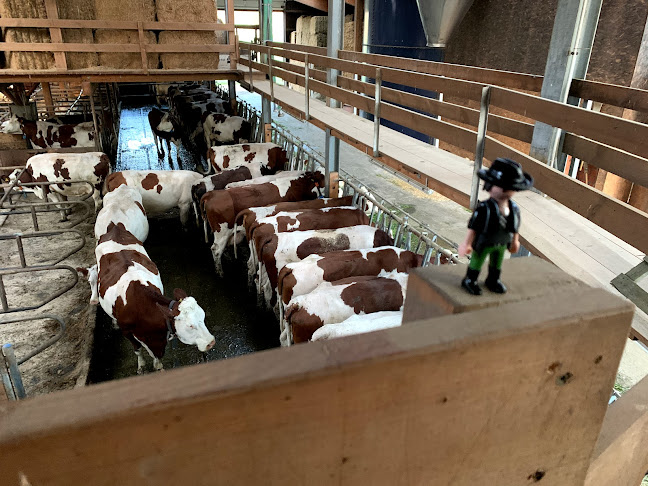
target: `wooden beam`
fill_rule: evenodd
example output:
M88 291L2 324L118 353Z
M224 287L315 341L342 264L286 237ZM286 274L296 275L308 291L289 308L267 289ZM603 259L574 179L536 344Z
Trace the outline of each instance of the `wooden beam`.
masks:
M328 0L296 0L297 2L310 7L320 10L324 12L328 12ZM349 5L355 5L355 0L345 0L345 3Z
M362 52L363 44L364 16L364 8L365 0L356 0L354 15L354 50L357 52Z
M648 187L648 159L646 159L592 140L572 134L566 132L563 147L563 152L578 158L597 167L613 173L642 186ZM490 116L489 118L489 129L490 127Z
M47 17L50 19L58 19L58 11L56 3L56 0L45 0L45 5ZM67 60L64 52L55 52L54 53L55 64L57 69L67 69ZM63 42L61 30L60 28L51 27L49 31L51 39L51 43L61 43Z
M648 126L640 123L549 100L503 88L493 87L491 91L491 105L499 107L565 130L597 141L643 157L648 159Z
M571 84L570 95L587 100L592 100L625 108L639 111L648 112L648 91L643 89L591 81L574 79Z
M9 51L40 52L114 52L118 53L129 52L140 52L140 48L138 44L94 44L72 43L24 43L0 42L0 50ZM186 52L232 52L234 48L233 46L221 44L165 44L161 45L157 44L147 44L147 52L158 52L162 53L169 52L181 53Z
M483 484L527 484L545 476L547 483L574 486L583 484L629 326L633 308L625 301L600 289L585 288L575 292L561 292L559 285L551 297L504 305L479 312L451 315L373 333L279 349L47 395L4 406L0 430L0 469L12 485L21 477L31 484L65 485L216 484L400 484L473 484L477 476Z
M598 486L603 484L636 485L640 484L648 469L648 448L644 447L648 439L648 412L645 407L648 402L648 378L644 378L609 407L605 416L599 437L592 457L592 461L586 477L585 486Z
M87 29L138 30L138 21L81 20L63 19L42 19L20 18L0 18L0 27L50 28L67 29ZM234 30L234 25L230 23L222 23L199 22L194 23L188 22L172 22L142 21L143 30L164 30L193 31Z
M50 87L50 83L44 82L46 83L42 83L42 88L45 105L47 113L50 118L55 116L54 104Z

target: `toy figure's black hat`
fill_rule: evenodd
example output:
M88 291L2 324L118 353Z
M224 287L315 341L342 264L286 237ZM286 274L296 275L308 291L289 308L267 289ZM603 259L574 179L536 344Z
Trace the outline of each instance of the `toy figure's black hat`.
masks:
M526 190L532 187L533 183L533 178L527 173L523 172L519 163L507 158L497 158L488 170L484 169L479 170L478 176L488 184L500 187L505 190L513 190L517 191Z

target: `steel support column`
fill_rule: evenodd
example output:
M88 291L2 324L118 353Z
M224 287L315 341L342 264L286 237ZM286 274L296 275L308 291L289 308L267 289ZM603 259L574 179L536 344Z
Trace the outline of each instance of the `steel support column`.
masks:
M541 97L564 103L568 102L568 95L572 79L577 78L585 78L598 22L602 0L559 0L545 70ZM562 134L560 130L540 122L536 122L532 140L530 155L554 167L556 163L560 149ZM578 100L570 100L575 105Z
M267 41L272 41L272 0L259 0L259 23L260 27L261 43L265 45ZM262 98L262 120L263 124L270 124L272 120L272 105L269 99ZM267 55L263 54L261 56L261 62L268 63Z
M343 38L345 3L344 0L328 0L328 20L327 43L327 56L337 58L338 52L343 46ZM326 165L325 169L326 181L326 193L329 197L338 195L330 193L331 179L331 173L339 173L339 139L332 136L330 130L326 129ZM327 68L327 83L337 87L338 70ZM336 100L329 98L328 105L333 108L340 108L340 102Z

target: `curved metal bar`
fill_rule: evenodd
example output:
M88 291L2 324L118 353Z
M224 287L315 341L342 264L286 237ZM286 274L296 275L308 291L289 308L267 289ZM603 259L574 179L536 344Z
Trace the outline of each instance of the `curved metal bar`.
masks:
M0 321L0 325L21 322L25 322L41 320L55 320L59 325L59 331L52 337L24 356L17 360L17 364L21 365L34 356L38 354L59 341L65 332L66 328L66 323L64 319L54 314L45 314L40 316L30 317L24 317L9 319L4 319Z
M2 267L0 270L4 270L18 268L36 268L46 266L56 265L82 249L85 245L86 240L84 234L75 229L64 229L62 230L56 230L27 233L16 233L4 235L0 235L0 241L3 241L12 239L16 240L18 247L18 251L21 262L21 267ZM76 233L80 238L81 242L71 250L65 253L56 260L47 264L27 265L22 243L25 239L34 238L54 236L65 233Z
M43 266L0 270L0 289L1 293L0 297L4 297L4 285L2 282L2 278L7 275L31 273L42 271L54 271L63 270L71 272L73 279L73 283L66 286L56 292L43 302L33 306L10 309L5 298L2 302L2 306L3 308L0 314L4 314L16 312L35 310L47 304L56 298L70 290L75 286L79 278L76 270L70 266L66 265L49 265Z

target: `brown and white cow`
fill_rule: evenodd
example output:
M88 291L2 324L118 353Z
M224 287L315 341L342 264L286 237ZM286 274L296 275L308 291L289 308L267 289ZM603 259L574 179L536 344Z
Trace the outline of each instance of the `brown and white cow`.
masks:
M205 113L202 119L203 131L207 147L211 147L226 144L237 144L246 143L251 140L251 126L250 122L243 118L238 116L230 116L220 113Z
M144 242L148 236L149 226L146 212L142 204L142 197L138 190L127 185L121 185L105 196L103 202L103 207L97 216L95 223L95 236L98 241L101 236L107 232L108 228L111 224L122 224L126 230L133 234L139 240Z
M81 196L87 194L89 187L85 184L71 184L70 181L88 181L93 187L92 195L95 205L95 211L101 206L101 195L105 181L110 171L110 161L107 155L100 152L88 152L86 153L67 153L63 154L51 153L45 153L34 155L27 160L25 172L20 176L19 181L23 183L44 182L56 182L60 184L42 186L42 188L37 186L27 189L34 192L40 199L46 199L49 194L55 202L60 202L71 196ZM12 182L20 171L16 170L9 176Z
M261 219L252 226L249 231L250 236L248 242L250 249L250 257L248 261L248 273L251 278L255 274L260 255L256 250L261 248L271 239L274 234L287 232L326 229L334 229L359 225L369 225L369 218L363 211L353 206L343 206L318 209L310 209L294 211L284 211Z
M381 311L368 314L355 314L342 322L323 325L312 334L311 341L334 339L351 335L371 332L400 326L402 322L402 312L398 311Z
M285 202L314 199L320 194L320 187L324 187L324 175L318 172L307 172L295 177L285 177L265 183L216 191L206 192L201 201L201 209L203 216L208 223L214 235L212 251L217 272L222 276L222 255L226 247L231 243L234 232L234 227L236 215L243 210L251 207L262 206L280 202Z
M94 127L90 126L86 123L76 124L60 124L43 121L31 121L15 115L2 124L2 132L12 134L24 134L31 142L35 146L45 148L95 147L95 138Z
M193 184L203 177L196 172L184 170L156 171L125 170L127 171L116 172L110 175L107 180L107 188L109 192L124 184L137 189L142 197L142 203L147 213L153 214L166 212L176 207L180 208L180 218L182 224L185 228L192 202L191 191Z
M410 269L421 266L423 257L413 252L395 247L388 246L368 249L338 251L321 254L313 254L299 261L285 265L279 272L278 283L278 291L282 304L287 305L292 298L299 295L304 295L312 291L320 284L325 281L331 282L354 276L379 276L395 271L408 274Z
M219 172L247 164L260 164L260 175L270 175L275 173L280 170L284 170L285 165L288 160L287 154L285 150L276 144L272 143L251 143L244 144L213 146L208 149L208 158L215 171Z
M133 344L138 360L137 373L143 372L144 360L141 347L144 347L153 359L154 369L162 369L161 359L164 354L167 341L175 334L182 343L197 346L199 350L205 352L213 347L215 340L204 324L205 313L195 300L179 288L174 291L174 300L165 297L159 270L149 257L140 241L124 228L121 223L116 225L112 224L98 242L95 252L97 263L98 277L97 281L99 300L102 308L117 324L126 338Z
M291 211L311 209L319 209L329 207L352 206L353 196L346 196L341 198L320 198L312 200L289 202L284 202L266 206L249 208L242 211L236 216L236 225L244 227L246 237L249 241L250 237L249 229L260 219L268 216L272 216L282 211Z
M355 314L369 314L381 311L402 311L406 293L408 274L394 272L383 276L368 276L352 277L332 282L323 282L318 287L308 294L295 297L291 300L285 311L285 319L286 325L280 339L283 345L287 345L291 342L298 343L310 340L314 332L324 325L342 322Z
M279 270L289 263L298 261L312 254L318 254L342 250L372 248L393 245L393 240L385 231L366 225L361 225L336 229L299 231L284 233L276 233L262 247L257 249L260 255L259 288L262 289L267 303L273 308L276 303L276 290Z

